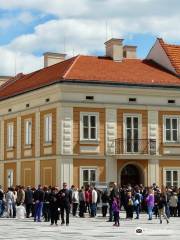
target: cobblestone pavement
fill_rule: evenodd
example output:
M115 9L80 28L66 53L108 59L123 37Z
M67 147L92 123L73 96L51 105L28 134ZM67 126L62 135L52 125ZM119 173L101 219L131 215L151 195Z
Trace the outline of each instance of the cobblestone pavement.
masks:
M163 224L159 224L159 220L154 218L151 222L147 220L147 215L142 214L140 220L125 220L125 215L123 212L121 215L120 227L113 227L111 223L105 221L108 220L99 216L95 218L70 218L70 226L60 226L60 220L58 226L50 226L50 223L45 222L35 223L34 224L33 219L10 219L0 218L0 239L11 239L15 240L32 239L44 239L42 240L51 239L58 239L66 240L70 239L77 240L75 239L82 240L109 239L119 240L134 239L142 240L146 239L157 240L161 239L176 240L180 239L180 218L171 218L168 225L164 219ZM141 228L143 232L140 236L136 232L137 228Z

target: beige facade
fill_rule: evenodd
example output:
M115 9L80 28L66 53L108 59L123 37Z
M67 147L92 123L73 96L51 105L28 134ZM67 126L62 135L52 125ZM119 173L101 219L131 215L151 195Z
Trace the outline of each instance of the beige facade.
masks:
M100 87L96 88L92 86L86 89L86 95L94 95L94 101L84 101L84 86L79 86L69 89L68 85L61 86L55 85L29 93L6 100L0 103L1 113L1 183L6 189L9 184L36 185L40 183L44 185L60 185L64 180L70 185L74 183L79 186L87 182L101 182L105 183L115 181L119 183L126 181L125 170L132 171L137 171L139 178L139 183L149 185L155 182L161 186L166 185L167 181L176 182L179 186L180 163L180 155L178 143L168 143L164 141L164 117L167 116L178 118L180 114L178 105L171 106L167 104L167 96L173 95L177 102L180 101L180 96L178 91L172 92L165 90L158 90L154 91L137 89L123 89L123 92L119 89ZM127 151L125 142L127 131L126 121L139 121L137 126L139 133L139 139L141 139L139 151L131 149ZM91 140L82 139L82 116L91 116L96 116L97 139ZM46 132L45 125L45 116L51 116L52 126L52 138L50 142L44 142ZM26 137L26 122L28 119L31 123L31 141L29 145L25 145ZM13 146L8 148L8 124L13 124ZM155 139L155 150L153 144L150 154L149 138ZM136 103L129 104L128 97L132 97L137 99ZM150 103L147 105L141 103L141 98ZM13 110L9 113L6 108L7 105ZM120 139L120 143L115 142L114 139ZM169 180L166 174L172 174ZM177 172L177 180L173 179ZM27 102L31 106L26 108ZM122 98L127 100L122 103ZM128 170L127 165L132 169ZM67 96L71 96L70 101ZM45 100L49 98L48 102Z

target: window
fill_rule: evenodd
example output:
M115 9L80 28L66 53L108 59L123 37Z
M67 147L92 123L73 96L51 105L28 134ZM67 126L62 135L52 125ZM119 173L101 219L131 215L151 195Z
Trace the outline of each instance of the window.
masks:
M168 100L168 104L175 104L176 103L175 100L170 100L172 99Z
M13 185L13 169L8 169L7 172L7 183L8 187L14 186Z
M80 183L81 182L83 186L90 185L95 185L95 184L97 180L97 169L92 169L88 168L90 169L81 169L81 179Z
M44 123L45 129L45 142L47 143L51 143L52 141L52 115L46 115L45 118L45 125Z
M80 127L81 131L80 136L81 140L97 140L98 122L98 113L81 113L81 129Z
M31 120L25 120L25 145L31 145L32 143L32 124Z
M136 98L129 98L129 102L136 102Z
M86 96L86 100L94 100L94 96Z
M9 147L10 148L14 146L14 138L13 140L14 136L14 127L13 123L9 123L7 126L7 147Z
M165 185L169 187L171 186L175 186L178 187L179 183L178 177L179 178L180 171L176 170L166 170L165 173Z
M132 116L128 115L130 116L125 116L125 139L126 137L125 142L126 140L125 148L127 153L135 153L139 151L139 147L140 125L140 121L139 116L133 115L135 116Z
M177 142L178 140L178 118L176 117L165 117L165 142Z

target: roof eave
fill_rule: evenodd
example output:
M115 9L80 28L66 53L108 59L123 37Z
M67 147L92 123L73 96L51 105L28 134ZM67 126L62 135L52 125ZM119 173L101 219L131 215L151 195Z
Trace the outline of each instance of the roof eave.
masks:
M106 85L126 87L137 88L137 87L142 88L148 88L167 89L176 89L180 90L180 85L169 85L151 84L135 83L121 82L107 81L91 80L87 80L71 79L67 79L61 78L50 83L44 84L44 85L29 89L26 91L19 92L15 94L7 96L0 98L0 101L2 101L19 96L30 92L44 88L55 84L59 84L63 83L70 84L68 83L77 84L87 84ZM180 73L178 76L180 77Z
M180 89L180 85L167 85L155 84L151 84L135 83L121 82L107 81L89 80L85 80L69 79L64 79L59 83L74 83L89 84L93 84L102 85L100 84L109 85L119 86L130 87L135 87L150 88L154 88L169 89L167 88L174 89Z

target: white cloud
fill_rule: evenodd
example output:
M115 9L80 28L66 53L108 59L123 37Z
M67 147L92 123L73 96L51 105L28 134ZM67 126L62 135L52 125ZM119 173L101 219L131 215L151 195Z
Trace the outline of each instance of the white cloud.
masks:
M107 38L116 37L130 38L135 34L142 33L146 33L160 37L164 37L168 41L180 41L180 30L179 26L180 18L179 12L180 6L180 0L171 0L171 6L169 6L169 0L93 0L22 0L0 0L0 9L9 10L19 9L20 13L16 20L27 24L32 21L34 17L33 10L36 10L45 15L51 14L55 15L57 19L48 21L35 27L33 33L21 35L14 39L7 45L0 48L0 55L5 54L3 55L4 63L0 67L0 73L13 73L13 59L13 55L18 52L16 57L20 71L28 72L42 66L42 58L35 56L34 52L44 52L49 51L64 52L64 47L69 56L80 53L83 54L89 54L95 51L103 51L106 38L106 21L108 24ZM5 24L10 24L7 19ZM0 28L4 25L0 23Z
M19 52L15 52L1 47L0 50L1 61L0 68L0 75L11 75L13 76L18 73L21 72L25 73L33 71L43 67L42 65L43 61L42 57L37 57L31 54L26 54Z

